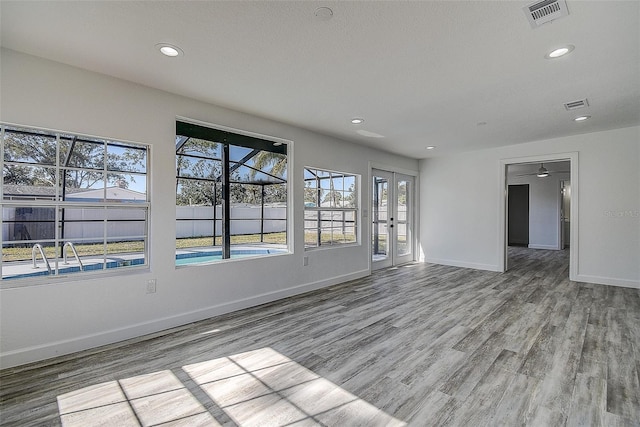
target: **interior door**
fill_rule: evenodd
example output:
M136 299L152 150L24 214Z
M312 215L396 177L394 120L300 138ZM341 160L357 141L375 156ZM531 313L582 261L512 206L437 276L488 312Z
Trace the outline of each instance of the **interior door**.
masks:
M529 243L529 184L520 184L516 185L508 185L508 246L521 246L528 247Z
M372 175L372 265L372 269L389 267L414 260L413 239L413 211L414 177L374 169Z

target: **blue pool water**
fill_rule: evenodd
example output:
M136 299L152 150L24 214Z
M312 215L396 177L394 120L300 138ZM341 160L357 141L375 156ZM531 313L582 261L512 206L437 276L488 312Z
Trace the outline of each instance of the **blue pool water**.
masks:
M106 269L130 266L143 265L144 263L144 258L138 258L134 259L113 261L108 261L106 264ZM44 276L49 276L48 270L44 267L40 267L39 271L22 274L20 274L4 277L2 280ZM94 264L87 264L83 266L85 271L97 271L105 269L103 263L96 263ZM58 270L60 275L71 273L80 272L79 266L74 266L72 267L60 267Z
M220 260L222 259L222 250L212 251L192 253L178 254L176 256L176 266L188 265L198 263L203 263ZM231 249L231 259L251 257L261 255L284 253L287 251L286 250L278 249L258 249L236 250Z
M222 259L222 250L198 252L176 254L176 266L180 266L201 263L205 263ZM262 249L232 249L231 254L232 259L252 257L262 255L286 253L286 249ZM139 265L143 265L145 261L144 258L130 259L113 261L109 261L105 264L107 269ZM31 277L48 276L49 274L46 268L42 267L37 271L4 277L3 279L15 279ZM105 269L103 263L96 263L94 264L88 264L84 265L84 271L96 271ZM72 267L59 267L59 275L70 273L80 272L80 268L77 265Z

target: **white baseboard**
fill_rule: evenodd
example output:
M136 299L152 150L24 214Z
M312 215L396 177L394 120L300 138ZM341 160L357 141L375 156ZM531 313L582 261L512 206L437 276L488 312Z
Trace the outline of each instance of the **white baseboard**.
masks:
M4 369L68 354L143 336L220 315L274 301L284 298L320 289L364 277L370 274L369 269L331 278L258 295L196 310L110 330L30 347L0 353L0 368Z
M572 280L579 282L598 284L604 285L617 286L631 288L640 289L640 281L624 279L603 277L579 274Z
M430 258L425 258L424 262L443 265L474 269L481 270L490 271L494 271L499 272L498 266L496 265L478 263L474 263L455 260L442 259Z
M559 250L557 246L553 245L546 245L534 244L530 244L529 243L528 248L533 249L553 250Z

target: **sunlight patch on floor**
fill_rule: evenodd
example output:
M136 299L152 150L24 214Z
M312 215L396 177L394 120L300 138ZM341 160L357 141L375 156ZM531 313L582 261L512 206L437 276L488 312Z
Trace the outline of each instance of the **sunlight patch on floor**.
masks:
M219 425L198 400L189 392L178 378L171 371L166 370L91 386L58 396L58 404L61 422L64 427L87 426L151 426L179 420L182 425L202 425L215 426Z
M224 413L239 426L332 425L366 426L373 425L402 426L407 425L269 347L193 364L186 365L181 368ZM58 407L63 427L124 426L152 426L169 423L173 426L217 426L221 425L171 370L152 373L94 385L58 396Z

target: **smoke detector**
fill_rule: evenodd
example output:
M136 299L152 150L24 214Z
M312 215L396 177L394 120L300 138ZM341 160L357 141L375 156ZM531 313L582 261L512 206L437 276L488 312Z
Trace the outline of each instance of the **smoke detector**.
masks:
M322 21L326 21L330 20L333 16L333 10L328 7L319 7L315 10L314 15L316 20Z
M544 24L565 16L568 16L569 12L565 0L543 0L524 7L523 9L532 28L536 28Z

